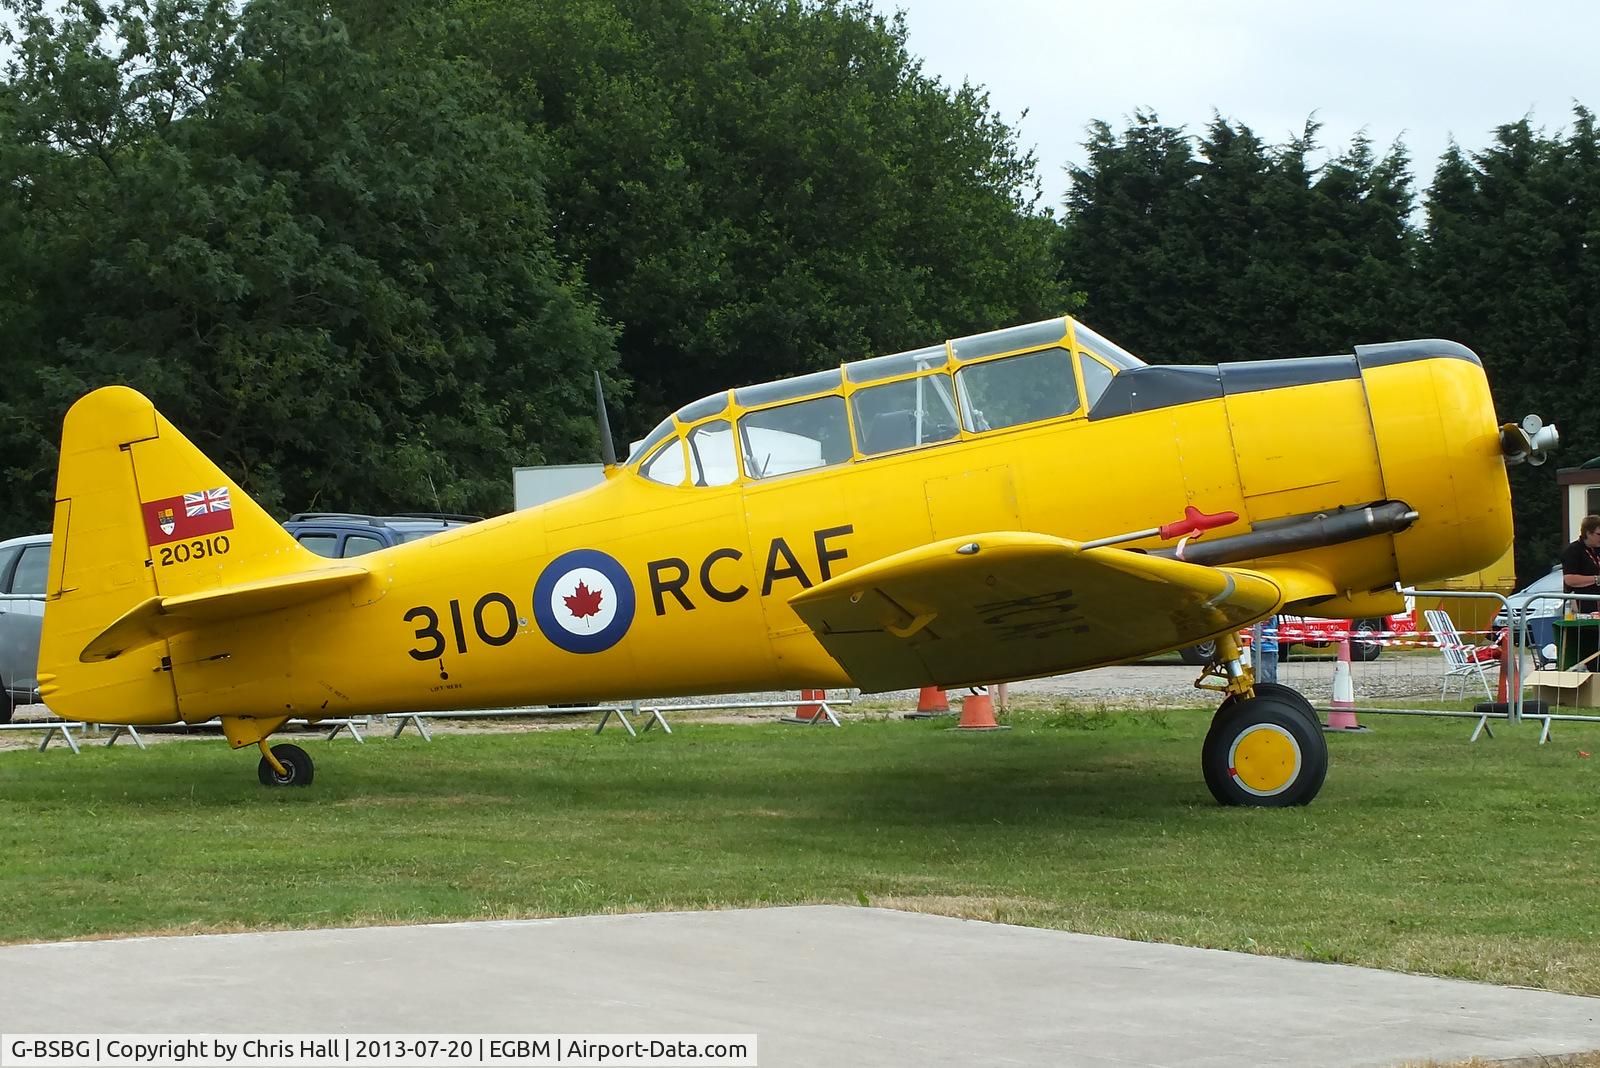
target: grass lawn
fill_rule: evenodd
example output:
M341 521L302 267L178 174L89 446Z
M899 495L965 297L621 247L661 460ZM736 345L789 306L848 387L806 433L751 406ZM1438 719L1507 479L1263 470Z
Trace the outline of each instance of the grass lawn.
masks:
M1047 927L1600 994L1600 753L1600 730L1571 725L1543 748L1532 725L1469 745L1470 722L1371 718L1374 734L1331 736L1332 768L1320 798L1306 809L1226 810L1212 803L1197 766L1208 713L1118 714L1037 710L1014 713L1012 732L957 736L939 722L851 721L842 729L681 723L673 736L554 731L441 735L437 740L301 741L319 762L313 787L270 791L256 784L254 752L231 752L219 740L66 752L0 752L0 941L30 941L132 933L217 931L823 902L861 903Z

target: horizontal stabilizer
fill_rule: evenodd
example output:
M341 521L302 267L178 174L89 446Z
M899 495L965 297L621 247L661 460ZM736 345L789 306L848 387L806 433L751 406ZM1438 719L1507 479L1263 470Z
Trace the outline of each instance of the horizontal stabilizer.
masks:
M1036 533L1004 531L959 538L917 547L866 565L798 594L789 602L826 649L864 690L878 691L928 685L961 685L1034 677L1124 661L1205 640L1268 616L1283 604L1283 591L1273 578L1256 572L1191 564L1113 547L1084 548L1076 542Z
M124 653L199 627L270 611L322 597L355 584L369 573L366 568L342 563L310 572L282 575L211 590L173 596L148 598L129 610L89 642L78 658L85 663L110 660Z

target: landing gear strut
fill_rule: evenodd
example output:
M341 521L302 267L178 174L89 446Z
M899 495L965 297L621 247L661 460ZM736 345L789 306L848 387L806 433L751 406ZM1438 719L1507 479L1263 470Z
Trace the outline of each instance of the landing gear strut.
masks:
M300 747L285 743L268 748L264 738L259 744L263 755L258 767L258 776L261 783L267 786L309 786L313 780L314 768L311 757Z
M1250 669L1242 665L1237 640L1232 634L1218 638L1218 658L1195 685L1225 693L1202 747L1202 770L1207 786L1221 805L1279 807L1306 804L1316 796L1325 780L1329 756L1319 716L1299 691L1274 683L1255 683ZM1221 683L1207 683L1207 677L1220 679Z

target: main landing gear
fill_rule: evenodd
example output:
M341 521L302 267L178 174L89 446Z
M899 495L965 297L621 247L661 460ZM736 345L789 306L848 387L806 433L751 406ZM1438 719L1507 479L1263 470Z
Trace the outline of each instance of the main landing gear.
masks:
M258 776L261 784L268 786L308 786L313 782L314 766L311 757L300 747L286 743L268 747L265 738L259 744L263 754L258 766Z
M1284 807L1309 803L1321 788L1327 772L1328 752L1320 720L1310 703L1294 689L1274 683L1254 684L1250 670L1242 666L1237 639L1231 634L1218 639L1218 657L1195 685L1225 693L1202 747L1202 771L1208 787L1220 804L1260 807ZM1221 679L1220 683L1207 683L1206 678Z

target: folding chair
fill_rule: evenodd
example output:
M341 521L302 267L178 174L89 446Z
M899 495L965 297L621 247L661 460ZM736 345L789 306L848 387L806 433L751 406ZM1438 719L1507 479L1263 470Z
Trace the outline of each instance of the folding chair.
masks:
M1487 680L1486 668L1499 668L1499 649L1493 646L1475 646L1464 641L1446 611L1434 609L1425 611L1424 615L1428 628L1439 645L1446 662L1446 669L1441 679L1441 699L1445 698L1449 682L1453 679L1458 679L1460 696L1464 698L1467 680L1476 676L1484 688L1486 696L1493 700L1494 694Z

